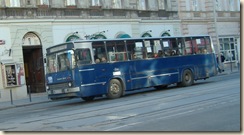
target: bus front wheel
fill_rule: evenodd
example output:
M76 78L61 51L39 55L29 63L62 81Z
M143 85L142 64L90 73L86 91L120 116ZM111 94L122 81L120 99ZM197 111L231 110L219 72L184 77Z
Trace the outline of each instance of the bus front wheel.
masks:
M112 79L110 82L108 92L106 95L109 99L112 99L119 98L122 94L123 89L120 81L116 79Z
M192 85L194 81L192 72L190 71L192 70L187 69L185 70L184 71L182 77L182 82L178 83L178 86L184 87L191 86Z

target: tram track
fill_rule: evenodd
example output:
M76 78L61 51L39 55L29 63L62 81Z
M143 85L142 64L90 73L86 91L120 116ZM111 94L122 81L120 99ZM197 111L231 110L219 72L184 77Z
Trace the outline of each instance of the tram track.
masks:
M67 125L61 130L69 130L69 125L72 130L76 131L105 130L103 131L118 130L124 127L138 124L155 119L166 119L183 115L187 115L194 112L223 105L229 103L235 103L240 101L240 91L236 90L229 91L239 85L238 82L229 81L228 84L216 86L216 84L207 83L208 88L204 89L198 85L194 85L190 87L178 88L170 88L164 91L144 92L146 93L137 94L113 100L105 100L82 104L68 105L66 106L71 109L64 108L60 113L61 106L53 106L50 108L38 108L39 111L33 110L29 110L29 113L33 113L31 119L19 119L17 123L13 118L3 123L14 126L13 128L5 126L0 130L6 130L11 129L11 131L16 130L18 131L19 127L28 127L28 125L35 125L37 130L45 131L49 127L62 127L62 125ZM112 127L115 125L120 125L116 128ZM74 128L72 123L77 123Z
M144 117L160 115L163 113L171 113L178 110L178 111L183 110L186 108L190 109L188 110L193 110L190 108L195 108L200 106L201 105L203 109L205 104L205 106L211 106L211 104L215 105L226 100L229 101L229 100L239 96L238 93L234 93L231 95L227 94L229 95L218 96L211 99L200 100L200 101L182 105L180 105L172 107L147 112L137 115L130 115L124 116L119 114L119 112L122 113L126 112L130 110L136 110L146 108L151 106L155 103L161 102L161 106L162 105L174 102L178 102L181 100L185 100L189 98L197 98L197 96L207 95L212 94L216 94L217 90L217 86L216 88L212 88L211 90L201 91L196 91L189 94L190 93L183 93L174 95L166 96L157 96L157 98L150 98L146 100L134 102L132 103L123 104L123 107L116 105L110 106L106 108L103 108L103 107L99 109L82 112L73 113L68 115L61 115L54 117L49 117L49 122L45 122L42 124L46 125L50 125L59 123L75 121L79 120L88 121L91 119L110 116L110 117L115 114L122 116L112 119L107 119L107 120L95 123L95 127L98 123L98 125L102 125L107 123L111 123L113 121L119 121L122 119L127 119L137 117ZM231 86L236 84L232 84L227 86L229 87L233 87L234 86ZM38 121L44 121L48 119L46 119L41 119ZM220 92L224 93L224 90ZM62 118L62 120L56 120L59 119ZM31 123L30 121L26 123ZM32 121L35 122L37 121Z
M93 123L84 123L78 126L85 129L91 129L100 127L101 128L105 126L117 124L121 122L126 123L126 120L128 124L133 123L141 123L145 121L143 120L154 120L154 118L160 119L164 119L193 112L203 110L207 108L211 108L228 103L235 102L239 100L239 99L235 97L239 97L239 93L234 93L231 95L226 95L205 100L201 100L197 102L194 102L186 104L170 107L158 110L154 110L150 111L142 112L138 114L134 115L129 115L134 113L129 113L127 112L132 112L137 110L139 108L136 108L132 110L130 109L122 111L119 111L111 113L105 113L100 115L96 115L89 117L72 119L70 122L74 121L84 120L85 121L90 121L90 119L99 119L99 117L111 117L109 118L111 119L107 119L100 121L98 121L92 124ZM69 122L70 121L59 121L57 123L64 122ZM56 122L54 123L44 123L48 125L51 124L55 124ZM113 116L115 118L111 118ZM144 106L147 107L149 106Z

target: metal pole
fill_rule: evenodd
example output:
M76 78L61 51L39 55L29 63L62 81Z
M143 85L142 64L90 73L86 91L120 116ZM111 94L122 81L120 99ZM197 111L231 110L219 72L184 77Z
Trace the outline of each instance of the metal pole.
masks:
M231 69L231 73L232 71L232 58L230 58L230 62L231 66L230 64L231 68L230 66Z
M12 89L10 89L10 93L11 103L13 106L13 100L12 93Z
M30 85L28 85L28 90L29 98L30 102L32 102L31 95Z
M216 0L213 0L214 12L213 10L214 23L215 27L216 37L217 48L218 52L217 53L218 55L218 59L219 63L221 62L220 48L219 41L218 31L217 24L217 19L216 15L217 17L216 8ZM223 65L221 64L218 64L221 66L221 71L223 69Z

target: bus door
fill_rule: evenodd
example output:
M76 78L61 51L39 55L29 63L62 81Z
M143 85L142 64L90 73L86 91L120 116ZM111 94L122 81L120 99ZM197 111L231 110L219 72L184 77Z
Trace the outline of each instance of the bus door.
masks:
M104 94L105 94L106 90L105 86L107 81L107 72L109 71L108 66L106 54L105 47L103 42L95 41L91 43L83 43L81 44L82 48L78 49L77 50L77 64L79 71L79 76L81 84L81 88L82 96L85 97L94 96L98 96Z
M94 95L96 95L96 79L95 75L96 67L94 66L94 62L92 50L90 47L86 47L86 46L82 44L82 48L80 48L76 49L76 56L77 66L76 73L79 72L77 73L79 74L75 74L76 82L80 87L81 92L82 96L82 97L86 97Z

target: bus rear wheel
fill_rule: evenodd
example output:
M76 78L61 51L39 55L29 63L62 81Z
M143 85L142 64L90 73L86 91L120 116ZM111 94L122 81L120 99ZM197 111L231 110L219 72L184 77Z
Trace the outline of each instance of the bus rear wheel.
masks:
M82 97L83 100L88 101L93 101L95 97L91 96L87 97Z
M182 77L182 82L178 83L178 86L184 87L191 86L194 82L193 75L191 71L192 70L187 69L185 70L184 71Z
M112 79L110 82L108 92L106 95L109 99L113 99L121 97L122 95L123 88L120 81L116 79Z

